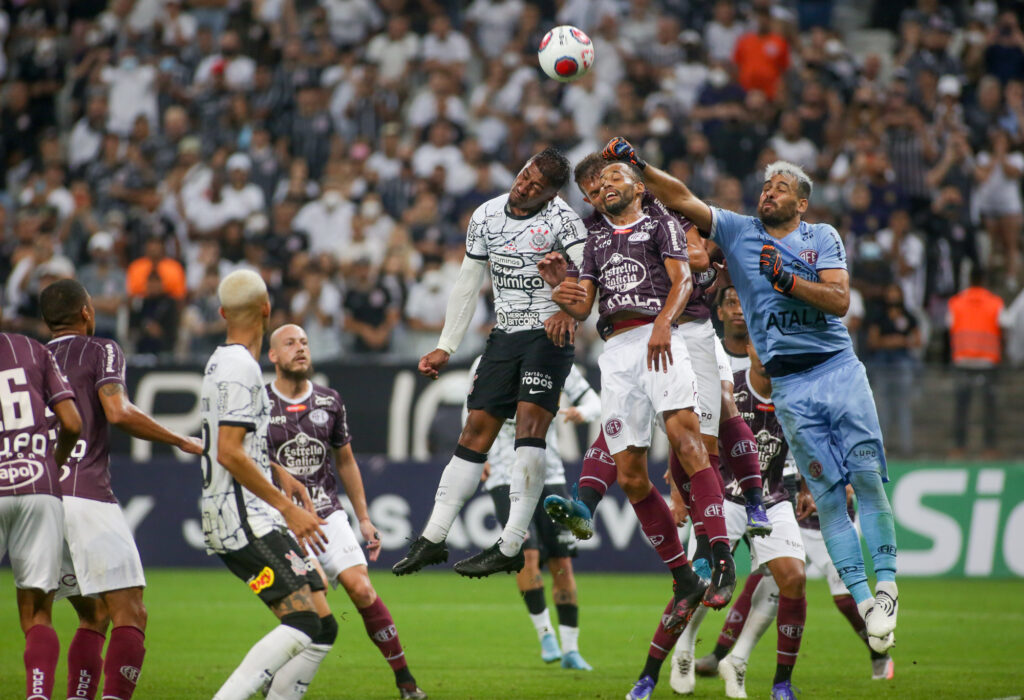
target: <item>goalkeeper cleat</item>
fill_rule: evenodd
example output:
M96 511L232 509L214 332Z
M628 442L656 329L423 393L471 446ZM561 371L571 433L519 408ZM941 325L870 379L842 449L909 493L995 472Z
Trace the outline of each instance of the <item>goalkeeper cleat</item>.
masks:
M543 635L540 641L541 649L541 658L546 663L551 663L557 661L562 658L562 653L557 639L554 634L549 632Z
M681 650L677 645L672 658L670 681L670 686L675 693L685 695L692 694L695 688L694 656L692 651Z
M501 538L494 545L473 556L456 563L453 568L460 575L471 578L482 578L498 572L517 573L526 565L524 555L521 550L515 555L510 557L503 554L500 550Z
M883 639L896 629L898 607L898 590L895 582L887 581L879 581L876 586L874 604L863 617L869 636Z
M651 676L645 675L638 680L630 691L626 696L626 700L649 700L653 695L653 691L655 687L656 683Z
M392 570L395 575L400 576L413 573L427 566L447 562L449 554L445 541L434 543L421 536L412 543L406 556L393 566Z
M755 536L764 537L770 535L772 531L772 524L762 503L754 504L746 503L745 507L747 515L746 533L751 536Z
M888 650L895 646L894 633L890 632L886 637L876 637L868 636L868 645L871 650L878 654L886 654Z
M588 507L581 501L575 498L571 499L553 494L546 497L543 503L544 509L552 520L568 528L577 539L584 540L590 539L594 535L593 518Z
M586 662L578 651L569 651L563 656L561 662L561 667L567 669L589 671L593 670L592 666L587 662Z

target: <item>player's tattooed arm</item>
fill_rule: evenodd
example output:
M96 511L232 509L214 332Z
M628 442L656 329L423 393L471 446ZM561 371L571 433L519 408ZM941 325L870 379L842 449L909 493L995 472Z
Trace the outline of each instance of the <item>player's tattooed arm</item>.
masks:
M109 423L118 427L134 437L148 441L165 443L177 447L185 452L199 455L202 451L202 445L192 439L178 434L161 425L131 402L123 385L119 382L110 382L99 387L98 396L105 415Z
M81 418L74 400L70 399L65 399L55 404L52 409L57 418L60 425L54 457L58 467L62 467L70 455L80 435L82 427Z
M365 492L360 470L350 443L338 448L334 449L335 462L340 480L351 503L359 523L360 531L366 541L370 561L376 561L380 553L380 533L370 520Z
M789 295L807 303L827 313L841 317L847 313L850 302L849 274L844 268L819 270L820 283L806 280L798 276L794 276L794 285Z

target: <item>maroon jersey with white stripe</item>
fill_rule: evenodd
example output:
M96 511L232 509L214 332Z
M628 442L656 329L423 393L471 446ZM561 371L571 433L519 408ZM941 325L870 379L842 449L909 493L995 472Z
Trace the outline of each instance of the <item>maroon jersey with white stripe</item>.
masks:
M319 516L324 517L342 508L338 498L338 487L333 450L351 443L345 406L337 391L309 381L309 391L305 396L295 399L287 398L278 393L272 382L266 385L271 406L268 447L271 460L279 464L306 486Z
M775 412L775 408L771 399L758 395L749 384L749 369L734 373L734 398L738 411L753 432L763 483L763 503L767 507L789 500L790 494L784 483L783 472L789 448L784 434ZM721 471L726 485L724 495L728 499L741 504L746 503L738 483L731 471L726 468L723 461ZM741 441L733 449L743 449L744 445Z
M66 399L74 399L74 392L52 356L41 343L19 334L0 333L0 496L39 494L61 497L58 469L54 457L55 442L51 439L49 421L46 416L47 409Z
M125 357L119 345L113 340L82 335L66 335L51 340L47 346L68 378L75 393L82 420L82 432L80 438L62 471L61 484L64 495L105 502L117 502L112 490L110 472L110 428L98 394L99 389L106 384L119 384L125 392Z
M707 288L713 284L717 275L715 268L710 264L708 269L702 272L693 271L693 290L684 310L684 315L697 319L709 319L711 315L710 300L706 292ZM700 237L691 221L682 215L670 210L659 200L645 190L642 201L642 209L646 214L654 216L669 216L675 218L687 238L692 235Z

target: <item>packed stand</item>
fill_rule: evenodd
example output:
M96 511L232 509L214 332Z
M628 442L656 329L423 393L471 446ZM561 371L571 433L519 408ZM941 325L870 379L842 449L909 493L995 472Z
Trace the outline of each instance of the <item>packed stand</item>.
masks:
M1019 17L994 3L879 2L851 19L883 30L890 50L850 51L848 5L831 2L546 1L269 0L234 4L206 0L120 0L65 3L32 0L10 6L0 18L4 41L0 232L5 328L44 336L35 301L42 285L74 274L92 291L97 310L97 333L115 337L134 350L133 361L205 356L224 332L213 293L221 276L242 266L258 270L272 291L275 325L291 320L305 326L321 360L366 355L411 359L433 348L463 250L466 223L476 205L504 191L528 156L554 143L574 162L621 134L701 195L731 209L753 212L765 164L779 157L802 165L817 182L808 219L834 222L847 241L855 292L847 322L872 370L907 377L922 357L947 358L947 303L980 270L989 289L1009 299L1019 289L1024 157L1024 35ZM535 50L547 27L565 23L581 27L595 40L596 66L582 79L566 86L544 78L536 66ZM490 324L489 288L484 288L465 358L481 347ZM581 212L587 209L575 188L565 195ZM1004 323L1023 312L1020 302L1002 315Z

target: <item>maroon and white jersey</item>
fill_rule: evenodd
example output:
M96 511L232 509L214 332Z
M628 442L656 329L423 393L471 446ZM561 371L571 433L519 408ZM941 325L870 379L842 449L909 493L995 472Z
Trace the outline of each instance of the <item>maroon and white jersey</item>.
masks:
M39 494L61 497L61 488L54 453L54 444L49 435L49 422L45 415L47 409L66 399L74 399L74 392L52 356L41 343L19 334L0 333L0 496Z
M714 267L709 265L708 269L702 272L693 271L693 290L684 310L684 315L697 319L709 319L711 315L710 300L706 291L714 282L717 276L717 272ZM644 213L653 216L666 216L674 218L683 230L685 237L698 234L690 220L678 213L670 210L659 200L645 190L642 200L642 209ZM684 237L684 246L686 241Z
M64 495L106 502L117 502L111 487L109 445L109 426L97 392L103 385L115 383L125 387L125 357L119 345L113 340L81 335L66 335L51 340L47 346L68 379L75 393L82 422L81 436L61 472L61 486ZM52 417L51 426L56 434L56 418Z
M279 464L306 486L319 516L324 517L342 508L338 498L338 486L333 449L343 447L351 442L345 406L337 392L332 389L310 382L307 394L297 399L286 398L279 393L272 383L266 384L270 402L270 423L268 433L268 449L271 460Z
M603 214L589 218L583 265L580 271L580 279L589 279L597 285L599 302L598 309L601 324L605 323L610 316L621 311L627 311L654 316L660 312L672 286L663 261L667 258L688 262L685 232L675 217L643 214L639 219L623 227L615 227Z
M763 481L763 504L767 507L789 500L790 494L784 483L783 473L789 449L781 426L776 415L772 399L761 396L749 385L749 370L734 373L734 399L739 413L752 429ZM721 469L726 486L724 494L725 498L741 504L746 502L736 479L723 463ZM750 449L742 440L734 446L733 450Z

